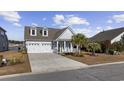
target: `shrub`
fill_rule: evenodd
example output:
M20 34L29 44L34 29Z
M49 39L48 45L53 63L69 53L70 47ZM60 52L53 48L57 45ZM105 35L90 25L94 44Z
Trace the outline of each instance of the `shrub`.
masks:
M108 53L112 55L114 55L114 51L116 50L113 49L108 49Z
M115 51L119 51L120 52L124 51L124 44L122 42L118 41L118 42L113 43L111 48L115 50Z
M23 54L27 54L27 52L26 47L22 46L19 46L18 48L18 52L21 52Z
M3 56L4 55L0 55L0 62L2 62Z
M78 53L74 53L73 56L80 57L84 57L84 53L81 52L80 54Z
M0 55L0 66L2 66L2 63L3 55Z
M95 55L96 50L97 51L101 51L101 45L99 43L91 42L93 43L88 43L88 47L87 47L89 51L93 52L92 53L92 55Z
M65 53L63 54L65 55L73 55L73 52L67 52Z
M12 60L14 59L8 59L8 65L14 65L16 63Z
M24 50L20 52L23 54L27 54L27 52L28 51Z
M24 62L23 61L21 57L20 58L18 57L19 58L13 57L12 59L8 59L8 64L10 65L14 65L20 63Z

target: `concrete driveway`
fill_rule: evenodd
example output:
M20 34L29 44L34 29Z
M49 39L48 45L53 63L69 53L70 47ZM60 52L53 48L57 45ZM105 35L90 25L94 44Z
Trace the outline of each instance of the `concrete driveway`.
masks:
M31 67L33 73L40 73L38 72L43 73L52 72L61 71L70 70L82 68L87 66L87 65L73 60L69 59L57 54L51 53L45 53L41 54L29 54L29 58Z

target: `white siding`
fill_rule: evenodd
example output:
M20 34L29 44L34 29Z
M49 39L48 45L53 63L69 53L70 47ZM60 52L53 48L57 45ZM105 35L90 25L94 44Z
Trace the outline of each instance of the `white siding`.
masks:
M26 41L26 46L28 54L29 53L53 53L53 50L51 48L51 42L38 42Z
M68 29L66 29L59 37L57 40L60 39L71 39L71 38L73 35L73 33Z
M122 33L113 39L111 40L111 44L115 42L120 41L122 35L124 35L124 32Z

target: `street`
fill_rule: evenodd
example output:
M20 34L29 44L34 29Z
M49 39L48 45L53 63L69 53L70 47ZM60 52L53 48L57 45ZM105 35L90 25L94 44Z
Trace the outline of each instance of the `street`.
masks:
M118 81L122 80L123 82L124 78L124 63L119 63L121 64L112 64L99 66L86 68L75 70L64 71L58 72L54 72L43 74L44 73L40 74L34 74L18 76L7 78L0 79L2 81L7 81L5 80L10 81Z

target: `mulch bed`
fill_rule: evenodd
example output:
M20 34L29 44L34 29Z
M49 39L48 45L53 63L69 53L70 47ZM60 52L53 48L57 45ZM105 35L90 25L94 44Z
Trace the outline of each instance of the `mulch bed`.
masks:
M22 63L17 64L13 65L6 66L0 67L0 75L7 75L11 74L24 73L31 72L30 61L29 63L28 55L26 54L24 54L24 62ZM4 55L5 59L6 58L10 57L14 55L14 56L19 55L21 55L17 52L9 51L5 52L0 52L0 55Z
M84 55L84 57L77 57L70 55L65 55L65 57L78 61L89 65L98 64L106 63L110 63L115 62L124 61L124 55L120 54L122 55L113 55L101 54L96 54L99 56L97 56Z

